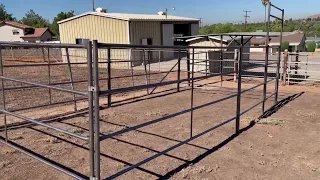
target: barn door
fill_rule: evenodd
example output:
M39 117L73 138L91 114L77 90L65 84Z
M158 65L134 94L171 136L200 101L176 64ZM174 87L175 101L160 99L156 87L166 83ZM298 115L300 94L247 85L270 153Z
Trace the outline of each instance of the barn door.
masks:
M167 46L173 46L174 44L174 38L173 40L174 34L174 25L172 24L162 24L162 45ZM161 60L173 59L172 58L174 57L174 53L172 52L164 51L166 52L162 52L162 56Z
M174 37L174 25L172 24L162 24L162 30L163 34L162 39L163 45L168 46L173 46L174 44L173 35Z
M199 35L199 24L191 24L191 36L198 35Z

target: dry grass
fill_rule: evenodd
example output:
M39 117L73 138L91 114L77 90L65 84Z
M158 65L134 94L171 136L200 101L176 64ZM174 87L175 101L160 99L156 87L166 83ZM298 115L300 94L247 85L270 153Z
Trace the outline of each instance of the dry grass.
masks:
M261 119L255 123L257 123L257 124L272 125L279 125L283 124L283 120L275 118L263 118L265 119Z

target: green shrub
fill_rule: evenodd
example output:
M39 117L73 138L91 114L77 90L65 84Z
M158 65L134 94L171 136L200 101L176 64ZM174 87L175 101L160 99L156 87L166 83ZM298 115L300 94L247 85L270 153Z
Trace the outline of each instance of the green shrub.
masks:
M306 48L307 48L307 52L315 52L316 46L316 42L314 41L309 41L308 43L307 41Z
M284 41L285 42L282 42L281 46L281 50L283 53L286 49L289 50L289 42L288 41Z

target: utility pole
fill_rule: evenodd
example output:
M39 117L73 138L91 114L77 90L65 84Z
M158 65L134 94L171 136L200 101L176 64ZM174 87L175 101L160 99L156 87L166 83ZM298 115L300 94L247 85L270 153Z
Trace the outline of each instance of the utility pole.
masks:
M165 11L166 18L167 20L168 14L168 9L167 7ZM173 7L172 10L175 10L175 7Z
M92 0L92 7L94 13L95 11L95 7L94 0Z
M203 21L201 21L205 18L199 18L200 22L199 20L200 29L202 27Z
M249 14L248 13L252 12L250 11L245 10L243 11L245 14L244 18L245 16L245 30L247 30L247 19L251 17L247 15Z

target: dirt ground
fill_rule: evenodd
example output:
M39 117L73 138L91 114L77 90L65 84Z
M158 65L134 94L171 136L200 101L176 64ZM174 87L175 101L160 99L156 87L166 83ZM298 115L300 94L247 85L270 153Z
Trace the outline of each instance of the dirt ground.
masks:
M101 143L101 178L136 179L223 179L246 180L251 179L258 180L306 179L315 180L320 179L320 140L317 136L320 130L320 92L319 88L313 87L290 86L280 87L280 102L273 107L273 98L269 99L266 104L270 109L260 120L261 112L261 104L241 117L241 131L240 135L234 135L235 127L236 97L230 98L222 102L214 104L212 102L230 96L236 92L236 82L224 82L222 88L203 86L196 89L194 93L194 108L192 132L194 139L188 142L183 142L190 137L191 128L190 115L190 88L184 85L178 94L174 86L169 86L157 89L153 95L143 96L145 92L128 93L113 97L114 103L112 108L105 108L100 111L100 123L102 136L119 131L127 132L113 137L107 136ZM88 176L89 172L88 160L89 158L88 143L43 127L34 125L26 127L12 127L9 131L9 139L14 142L80 173L80 175ZM1 143L0 144L0 179L73 179L66 175ZM85 111L60 117L44 118L50 109L41 108L35 111L28 111L22 112L45 121L54 126L62 128L84 136L88 135L88 116ZM12 97L8 102L14 108L34 104L48 100L47 91L23 90L23 99L17 100L15 94L7 94ZM260 101L262 97L261 87L256 90L248 92L242 95L241 111L245 111ZM17 73L7 70L9 74L22 77L36 78L47 70L36 69ZM55 113L65 112L72 109L71 105L51 107ZM121 175L119 174L131 166L142 161L148 161L136 168ZM119 87L132 81L129 79L116 81L115 86ZM177 144L182 144L158 157L157 154ZM77 79L85 76L82 70L75 69ZM53 71L54 77L61 77L62 71ZM59 101L66 97L62 93L55 96ZM16 122L15 118L8 117L8 123ZM4 137L2 120L0 135ZM270 94L274 88L271 84L268 88ZM244 84L243 88L252 87L252 84ZM141 77L137 82L144 83L145 79ZM153 80L159 80L163 76L156 76ZM174 78L177 74L171 74L168 78ZM48 80L38 78L39 82ZM79 89L87 87L84 83ZM144 124L138 128L135 128L138 124ZM85 107L84 101L80 106ZM127 99L134 96L136 99ZM226 121L230 123L222 124Z

